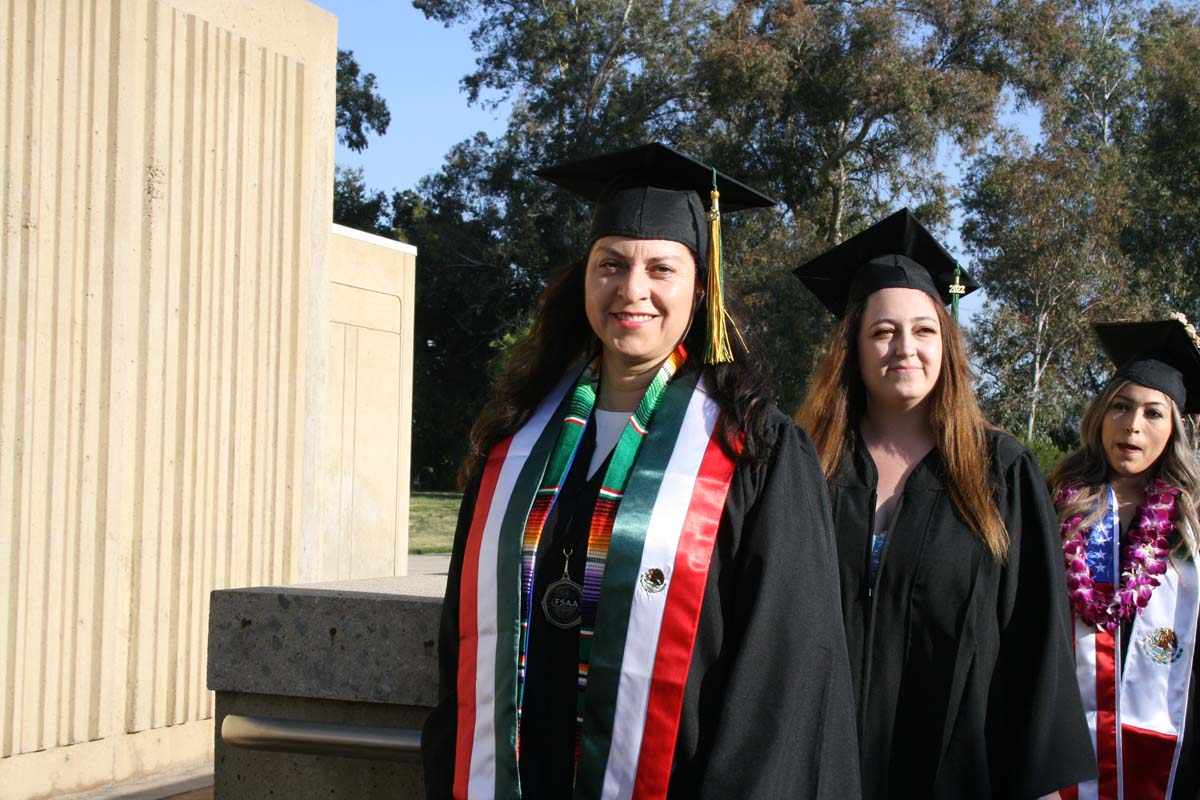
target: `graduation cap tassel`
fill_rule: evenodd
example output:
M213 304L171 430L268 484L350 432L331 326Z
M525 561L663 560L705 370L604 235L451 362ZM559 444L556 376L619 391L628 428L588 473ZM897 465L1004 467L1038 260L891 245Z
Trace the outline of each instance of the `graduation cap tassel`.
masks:
M960 278L962 270L960 265L956 261L954 273L954 283L948 288L951 295L951 305L953 318L957 323L959 316L959 302L960 298L965 292L966 288L961 282Z
M728 313L725 308L723 296L722 249L720 222L719 195L716 170L712 169L713 185L711 192L711 207L708 214L709 226L709 244L707 262L708 269L707 284L707 311L709 334L708 351L704 360L706 364L727 363L734 361L727 328ZM735 326L734 331L741 337ZM746 343L742 340L743 348Z

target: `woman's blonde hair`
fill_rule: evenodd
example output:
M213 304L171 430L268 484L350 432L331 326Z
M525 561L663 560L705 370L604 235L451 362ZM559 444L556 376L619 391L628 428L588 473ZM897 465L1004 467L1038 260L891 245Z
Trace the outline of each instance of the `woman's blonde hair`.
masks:
M1084 412L1080 426L1080 447L1057 463L1053 471L1051 481L1056 497L1063 486L1074 484L1083 487L1063 502L1058 510L1060 524L1076 516L1082 519L1073 530L1090 528L1108 511L1107 492L1109 465L1104 452L1102 433L1103 419L1115 397L1131 381L1114 376L1099 395L1090 402ZM1179 524L1175 526L1180 539L1176 552L1184 551L1194 557L1197 552L1197 491L1200 486L1200 469L1195 452L1190 443L1185 420L1175 402L1168 397L1167 401L1171 410L1172 432L1162 454L1147 472L1146 483L1158 477L1180 491L1176 503Z
M988 478L991 459L986 440L987 425L973 393L969 365L959 326L940 303L935 302L941 331L943 357L939 378L929 398L930 423L946 470L949 493L955 508L999 562L1007 559L1010 538L1001 517ZM814 442L827 480L838 472L845 447L851 442L866 411L866 389L861 377L857 342L865 308L865 300L851 306L827 342L824 356L816 369L796 419Z

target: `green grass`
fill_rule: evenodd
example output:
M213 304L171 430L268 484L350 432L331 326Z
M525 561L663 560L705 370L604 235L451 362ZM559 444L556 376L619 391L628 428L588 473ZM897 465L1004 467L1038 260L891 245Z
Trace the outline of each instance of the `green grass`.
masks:
M449 553L452 547L458 513L462 495L454 492L412 492L410 498L409 535L409 553L414 554L441 553Z

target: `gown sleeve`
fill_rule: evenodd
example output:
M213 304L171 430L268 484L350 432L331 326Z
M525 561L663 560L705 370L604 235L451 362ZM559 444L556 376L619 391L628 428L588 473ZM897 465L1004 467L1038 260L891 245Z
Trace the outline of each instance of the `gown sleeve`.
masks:
M859 798L857 735L848 660L839 599L837 564L829 498L813 444L781 414L778 437L770 460L745 481L735 481L726 504L723 535L736 549L720 580L735 587L725 621L726 645L730 658L724 690L719 697L701 697L700 717L711 715L712 744L695 791L670 794L708 798ZM713 559L724 558L720 541Z
M1073 647L1063 562L1056 518L1042 475L1029 453L1010 439L998 446L996 459L1003 471L999 506L1011 540L1009 558L1002 575L997 608L1001 650L989 694L988 733L990 765L997 797L1034 798L1096 777L1095 759L1074 671Z
M423 724L421 743L427 799L438 800L452 797L457 729L457 697L456 690L459 644L459 593L463 558L478 491L478 482L465 492L459 511L440 622L438 649L439 667L439 703Z

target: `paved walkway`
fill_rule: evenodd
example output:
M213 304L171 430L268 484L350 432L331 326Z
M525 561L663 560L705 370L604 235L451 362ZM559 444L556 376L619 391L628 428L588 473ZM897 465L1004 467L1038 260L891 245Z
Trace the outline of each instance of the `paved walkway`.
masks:
M73 795L62 800L169 800L213 800L213 780L212 763L206 763L187 769L157 774L132 783L113 786Z
M433 575L444 576L448 574L450 554L436 554L422 555L410 554L408 559L409 575Z

